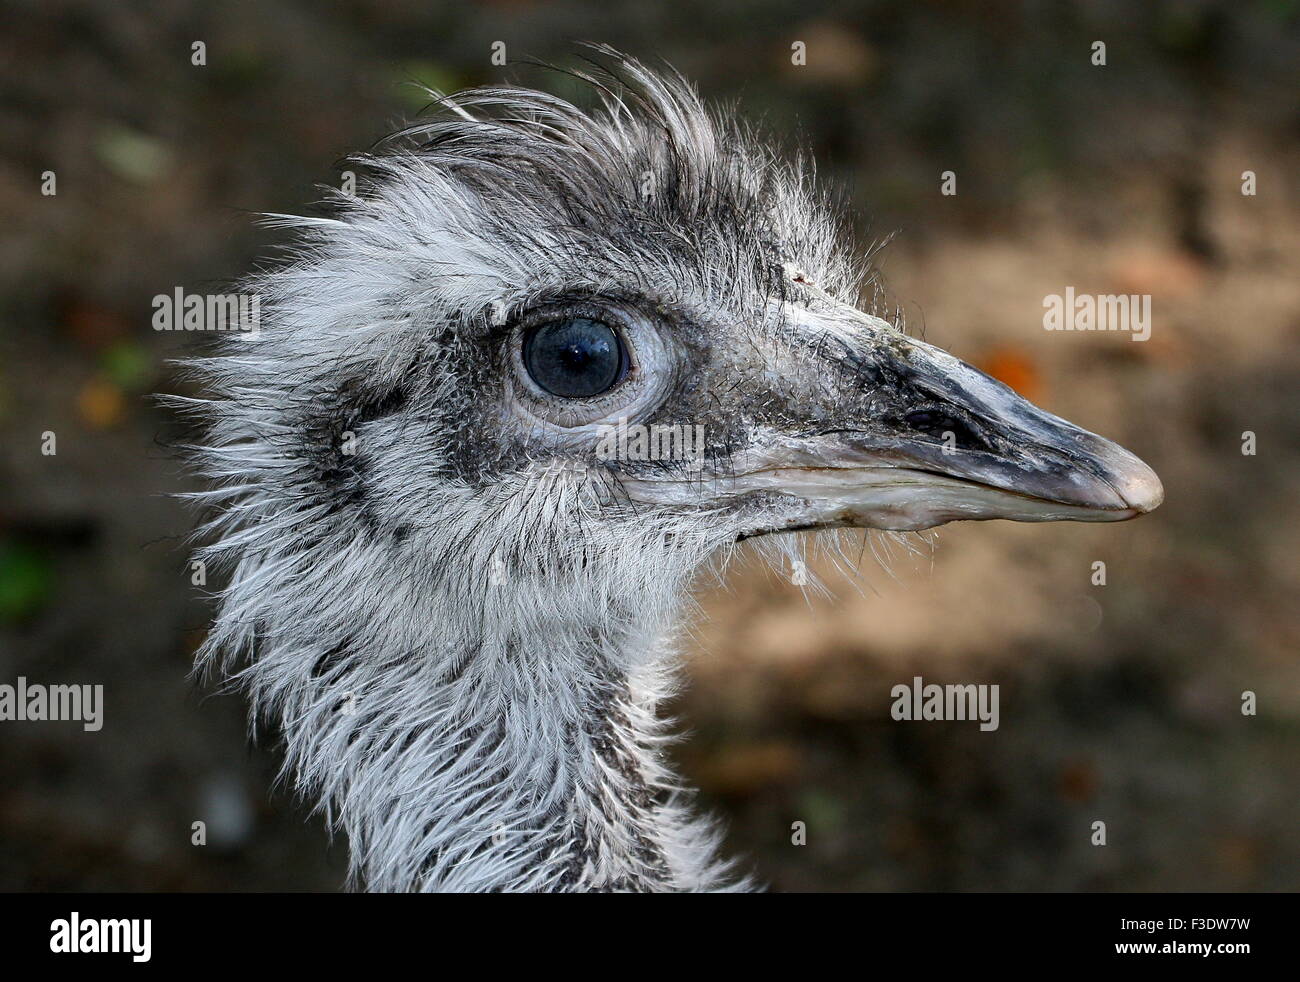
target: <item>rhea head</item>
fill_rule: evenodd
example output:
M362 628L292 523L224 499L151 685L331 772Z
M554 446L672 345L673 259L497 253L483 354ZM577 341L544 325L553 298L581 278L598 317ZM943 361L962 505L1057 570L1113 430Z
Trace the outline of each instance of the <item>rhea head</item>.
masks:
M622 59L617 68L586 77L604 108L587 112L546 93L517 88L483 88L449 98L382 152L358 160L368 176L359 195L335 195L338 218L284 219L304 235L296 262L256 279L269 330L204 367L211 387L227 396L212 432L228 451L208 458L230 496L257 498L233 517L283 525L311 515L311 542L326 549L366 545L405 551L411 577L466 576L568 556L584 568L657 549L700 553L766 533L838 527L915 531L961 519L1120 521L1155 509L1164 494L1154 471L1121 447L1034 406L1002 383L858 306L875 277L845 244L836 210L812 185L805 166L780 159L738 125L709 114L687 82ZM690 455L597 453L614 426L686 430L703 438Z

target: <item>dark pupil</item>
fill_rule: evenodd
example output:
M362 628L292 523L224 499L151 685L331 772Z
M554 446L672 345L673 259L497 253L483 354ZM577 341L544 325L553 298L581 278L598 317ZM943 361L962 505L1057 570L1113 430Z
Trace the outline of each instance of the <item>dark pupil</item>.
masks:
M528 373L540 387L555 395L568 398L583 398L597 395L609 389L619 378L624 363L620 341L614 331L603 323L585 318L572 318L544 324L534 330L525 342L523 356Z

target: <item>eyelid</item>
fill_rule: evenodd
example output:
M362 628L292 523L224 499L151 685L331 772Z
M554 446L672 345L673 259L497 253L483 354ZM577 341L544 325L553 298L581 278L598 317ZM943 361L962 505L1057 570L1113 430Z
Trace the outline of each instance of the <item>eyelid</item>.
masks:
M622 310L618 304L583 300L572 300L549 303L541 303L521 313L515 320L515 325L523 332L548 322L570 318L586 318L604 323L622 334L627 321L631 318L630 312Z

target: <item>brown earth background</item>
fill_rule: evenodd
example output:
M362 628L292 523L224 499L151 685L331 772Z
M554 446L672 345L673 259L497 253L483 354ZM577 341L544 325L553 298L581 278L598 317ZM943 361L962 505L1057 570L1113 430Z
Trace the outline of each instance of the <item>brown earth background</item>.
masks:
M240 273L276 241L252 223L256 211L303 211L348 151L366 147L422 105L412 79L444 89L516 77L568 94L563 81L489 63L492 42L505 41L508 55L574 63L573 40L598 40L678 66L712 99L733 100L782 144L809 150L857 209L862 247L893 235L878 259L890 297L914 331L990 371L1049 409L1130 446L1163 476L1168 502L1151 517L1121 526L980 524L942 529L924 550L845 578L823 563L829 594L805 594L783 573L745 562L722 588L706 588L676 715L692 737L675 751L685 774L728 825L727 846L774 888L789 890L1293 890L1300 886L1300 659L1296 384L1300 355L1300 6L1293 0L1190 2L539 3L531 2L5 3L0 46L0 679L106 684L106 727L94 734L73 723L0 723L0 890L307 890L340 886L345 853L303 805L269 789L277 762L273 733L249 749L242 700L197 687L186 677L208 610L190 584L185 541L192 517L166 494L191 486L165 447L175 422L146 395L181 390L167 363L185 340L149 329L150 299L179 285L199 292ZM889 689L912 678L1001 685L1001 727L892 721ZM1042 298L1065 290L1152 295L1153 337L1044 332ZM193 820L208 822L209 846L189 845ZM207 43L208 66L190 66L192 41ZM44 170L57 172L57 196L39 194ZM957 196L938 193L944 170L957 173ZM45 430L58 433L58 456L39 453ZM807 66L790 65L793 41L807 43ZM1107 822L1108 845L1089 843L1095 820ZM791 823L807 823L807 845L791 844ZM1241 714L1243 691L1257 694L1258 715ZM1107 585L1091 585L1093 562L1107 563ZM1096 40L1108 45L1104 68L1089 61ZM1242 195L1242 172L1255 172L1257 195ZM1242 432L1256 434L1257 454L1242 455Z

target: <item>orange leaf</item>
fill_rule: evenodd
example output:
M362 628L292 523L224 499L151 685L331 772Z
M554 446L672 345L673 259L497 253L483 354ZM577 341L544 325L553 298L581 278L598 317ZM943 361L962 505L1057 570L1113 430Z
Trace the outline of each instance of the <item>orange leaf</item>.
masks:
M1000 348L987 353L976 360L976 366L994 378L1004 383L1024 397L1032 400L1037 398L1042 390L1042 377L1036 365L1028 353L1012 348Z
M125 414L125 402L121 390L112 384L100 379L93 379L82 388L78 396L77 403L78 409L84 421L93 429L104 429L116 425Z

